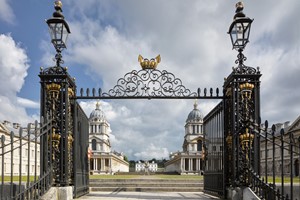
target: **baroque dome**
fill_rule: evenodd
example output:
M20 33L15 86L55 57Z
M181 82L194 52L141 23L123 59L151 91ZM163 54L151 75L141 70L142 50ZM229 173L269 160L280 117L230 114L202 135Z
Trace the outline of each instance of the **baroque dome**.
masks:
M187 122L191 121L195 121L196 119L196 121L203 120L203 115L201 111L197 108L198 105L196 101L194 104L194 109L190 112L186 121Z
M96 109L91 112L89 120L90 119L96 118L100 120L105 120L106 122L106 118L104 113L100 108L100 104L98 101L96 104Z

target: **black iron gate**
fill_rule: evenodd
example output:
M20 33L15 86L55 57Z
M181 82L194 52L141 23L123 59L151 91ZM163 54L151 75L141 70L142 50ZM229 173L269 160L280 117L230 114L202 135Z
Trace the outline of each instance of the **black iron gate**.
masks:
M88 119L86 115L78 103L76 102L74 110L74 149L73 153L74 153L73 157L74 161L73 163L74 173L74 197L78 197L88 193L89 189L89 172L88 147L89 131L88 133L89 128Z
M205 157L206 164L204 174L204 189L206 192L214 194L223 198L225 194L224 173L224 104L223 106L224 101L221 101L213 110L204 117L204 125L205 141L204 145L205 153Z

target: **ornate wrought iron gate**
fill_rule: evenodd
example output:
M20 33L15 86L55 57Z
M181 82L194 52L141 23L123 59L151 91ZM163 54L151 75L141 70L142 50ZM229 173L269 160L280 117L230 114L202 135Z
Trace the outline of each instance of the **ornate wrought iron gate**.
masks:
M205 153L205 159L206 163L204 177L204 189L205 191L219 196L223 198L225 194L224 173L224 154L227 152L224 152L224 101L222 100L213 110L204 117L204 125L205 141L204 145Z
M74 106L74 142L74 151L73 149L74 157L73 155L74 160L73 164L74 174L74 197L78 197L88 193L89 189L89 169L88 152L89 126L88 119L84 112L78 103L77 102Z

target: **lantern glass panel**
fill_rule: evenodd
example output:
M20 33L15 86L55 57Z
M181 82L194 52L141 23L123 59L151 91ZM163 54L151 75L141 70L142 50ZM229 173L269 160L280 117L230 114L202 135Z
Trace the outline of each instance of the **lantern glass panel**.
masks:
M58 49L66 48L66 44L69 32L68 31L63 22L57 22L55 23L48 23L49 27L50 37L51 35L51 40L55 48Z

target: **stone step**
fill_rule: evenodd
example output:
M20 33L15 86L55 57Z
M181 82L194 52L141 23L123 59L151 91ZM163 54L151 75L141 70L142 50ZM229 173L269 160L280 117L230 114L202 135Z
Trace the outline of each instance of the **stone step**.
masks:
M90 191L93 192L100 192L98 191L107 192L119 192L123 191L130 192L201 192L203 191L203 187L189 187L191 188L183 187L90 187Z
M89 184L91 192L101 191L106 192L108 191L113 192L125 191L136 192L199 192L203 191L203 180L176 180L154 179L91 179Z
M160 183L128 183L124 184L120 183L90 183L89 186L92 187L203 187L203 183L184 183L186 184L178 183L168 183L164 184Z
M136 179L90 179L89 182L92 183L117 183L115 182L122 183L134 183L136 182L141 183L145 182L146 183L176 183L203 183L203 180L190 180L182 179L184 180L178 179L173 180L171 179Z

